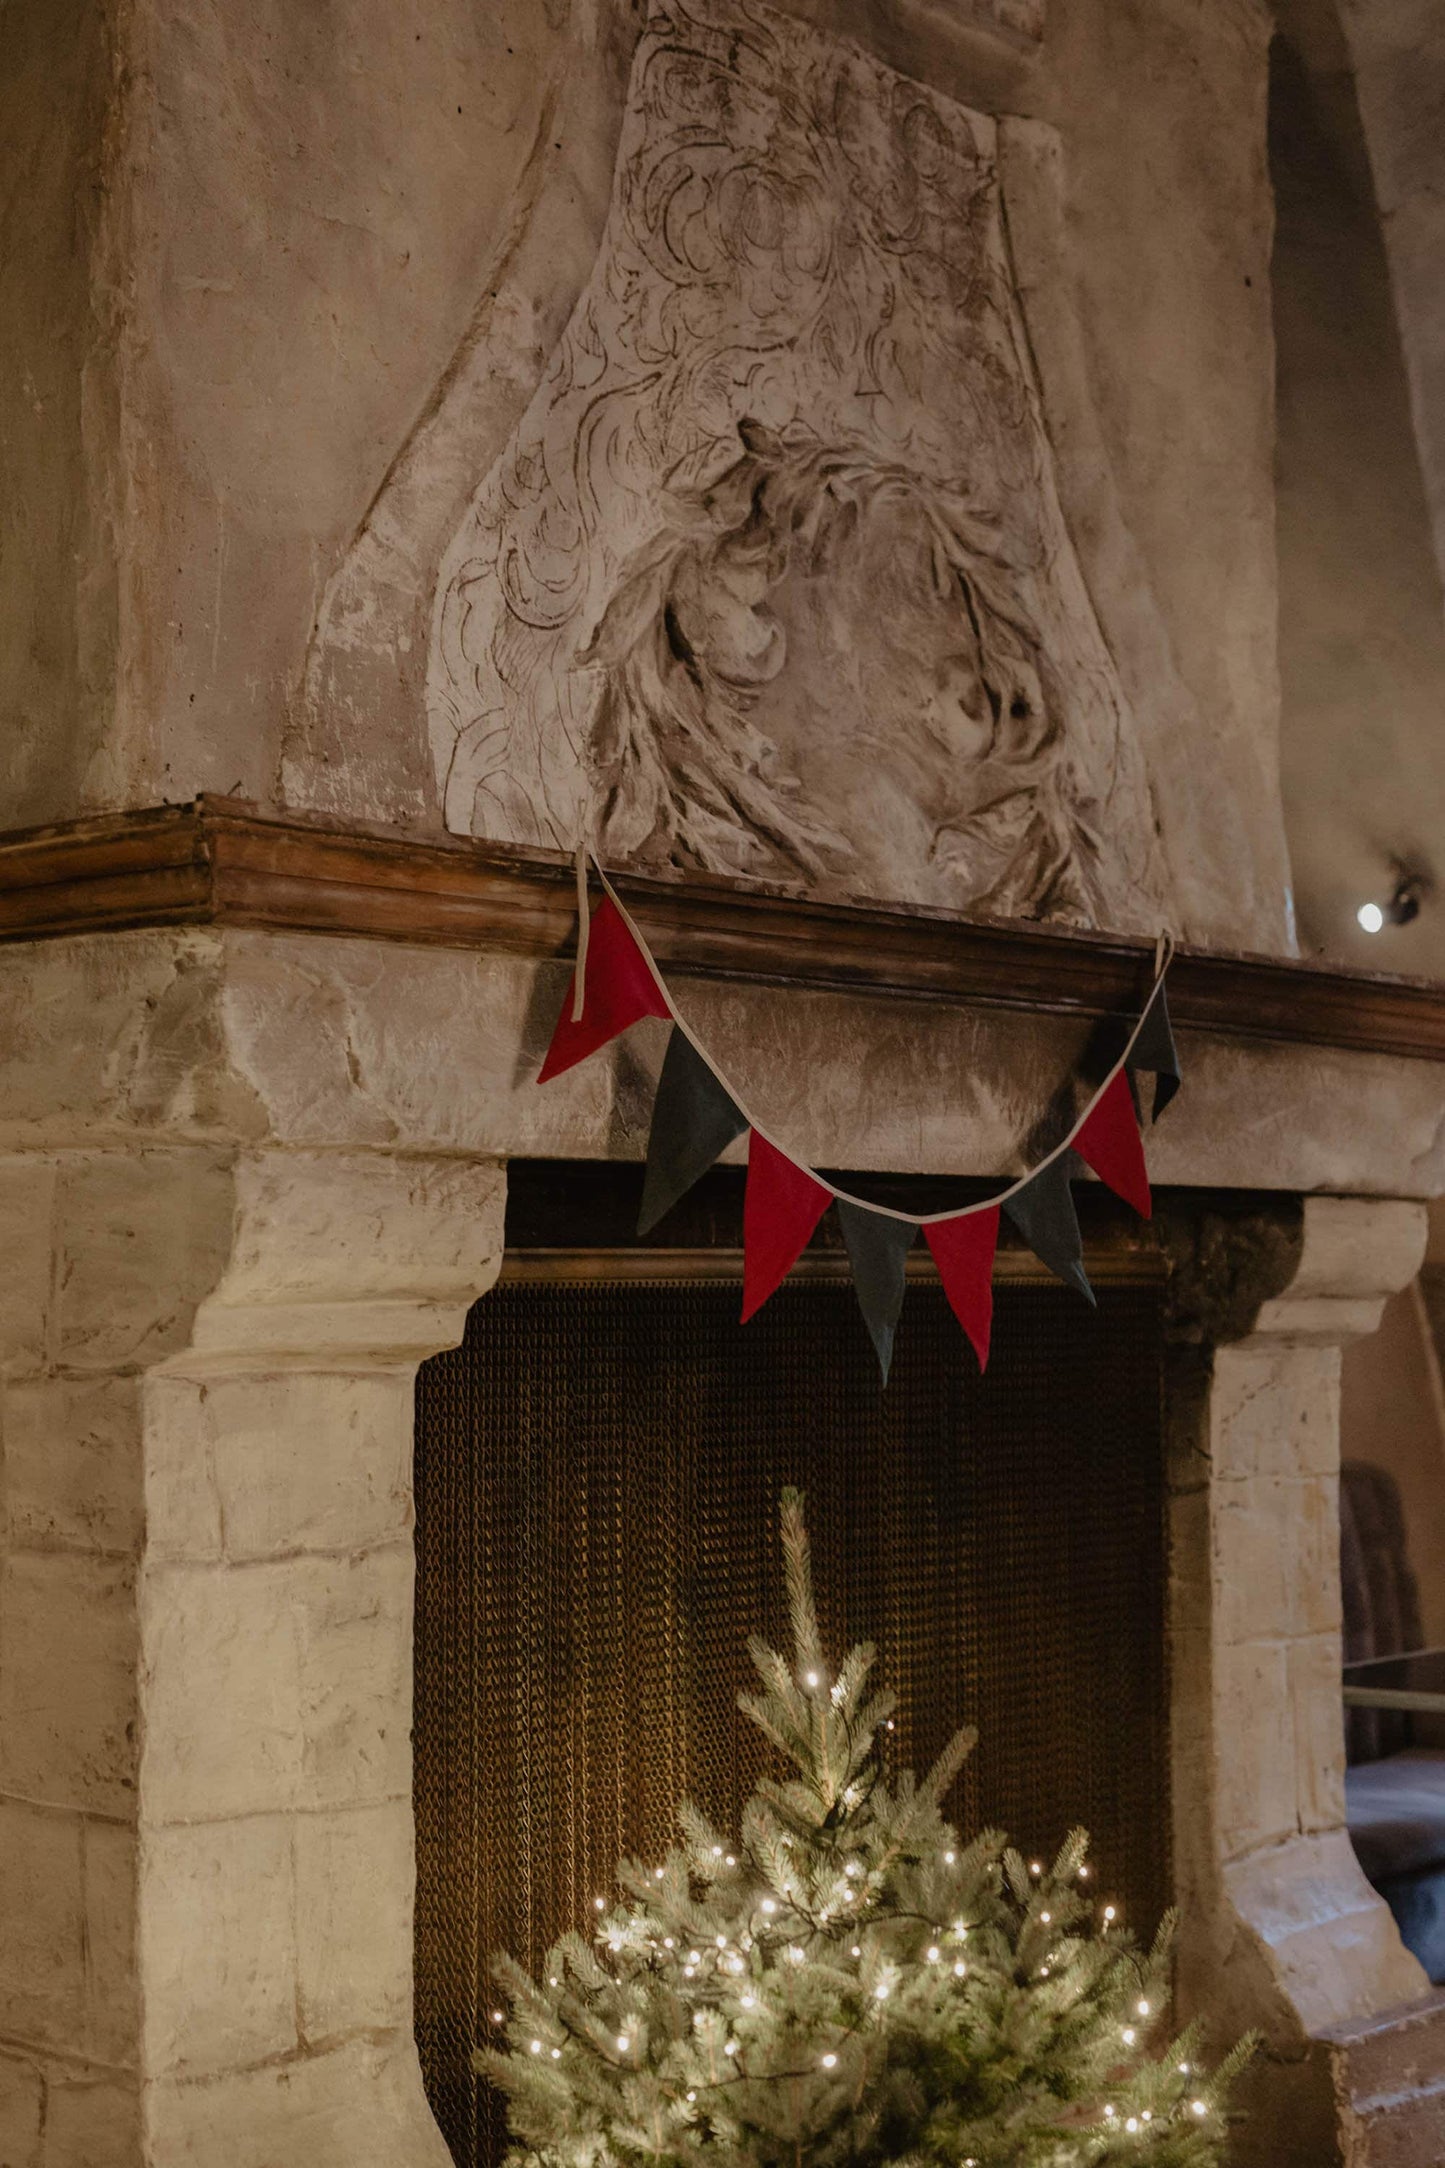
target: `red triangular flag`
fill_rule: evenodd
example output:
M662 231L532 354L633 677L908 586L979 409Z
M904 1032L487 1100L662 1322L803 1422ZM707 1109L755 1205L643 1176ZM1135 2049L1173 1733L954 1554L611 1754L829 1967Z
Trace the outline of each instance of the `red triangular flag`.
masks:
M1109 1081L1072 1141L1075 1150L1102 1180L1146 1219L1152 1216L1152 1202L1144 1152L1133 1101L1125 1073L1121 1070Z
M754 1131L749 1138L748 1171L744 1204L744 1277L742 1321L746 1322L765 1302L790 1271L832 1198L830 1191Z
M1000 1215L999 1206L923 1225L923 1232L938 1269L942 1285L955 1314L973 1346L982 1372L988 1366L993 1305L992 1278Z
M666 1017L669 1013L661 988L611 897L606 895L591 918L588 944L583 1014L575 1023L572 1018L573 986L570 982L538 1080L543 1083L584 1059L644 1016Z

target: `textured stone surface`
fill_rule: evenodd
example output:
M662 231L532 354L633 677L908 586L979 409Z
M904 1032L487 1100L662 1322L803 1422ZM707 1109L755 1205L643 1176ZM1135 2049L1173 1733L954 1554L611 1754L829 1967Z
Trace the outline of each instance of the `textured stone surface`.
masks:
M0 2033L12 2041L63 2047L79 2038L85 2025L84 1899L82 1889L82 1828L79 1817L45 1811L0 1798L0 1997Z
M134 1570L130 1562L13 1551L0 1568L0 1790L54 1805L124 1814L133 1807L136 1778L137 1717Z
M246 1820L147 1830L142 1839L140 1957L145 1983L142 2046L147 2074L210 2072L285 2054L297 2048L295 1913L291 1827L281 1816L257 1816ZM238 1730L246 1727L246 1712L237 1711Z
M396 1956L411 1946L413 1894L411 1802L404 1798L378 1807L302 1817L295 1824L295 1855L299 2020L303 2038L314 2044L353 2029L409 2028L412 2002L409 1970Z

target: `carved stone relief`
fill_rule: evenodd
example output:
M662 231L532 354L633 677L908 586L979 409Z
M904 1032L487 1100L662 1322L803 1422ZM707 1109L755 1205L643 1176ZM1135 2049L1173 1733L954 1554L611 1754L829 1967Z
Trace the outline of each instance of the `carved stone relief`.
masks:
M427 687L431 738L448 826L461 833L566 849L587 828L609 860L793 881L827 893L1118 925L1157 924L1163 883L1150 792L1129 711L1064 527L1004 239L994 123L749 0L671 0L653 12L635 57L608 222L598 260L531 406L478 492L442 563Z

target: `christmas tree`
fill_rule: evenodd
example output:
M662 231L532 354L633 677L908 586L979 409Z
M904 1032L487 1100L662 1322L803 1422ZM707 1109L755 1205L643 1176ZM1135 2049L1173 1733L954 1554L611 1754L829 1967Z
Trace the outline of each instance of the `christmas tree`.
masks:
M1167 1921L1150 1952L1139 1952L1092 1893L1084 1832L1071 1833L1053 1863L1027 1862L992 1830L964 1843L942 1817L941 1803L975 1740L960 1730L924 1781L888 1780L882 1758L894 1697L869 1687L875 1651L860 1644L830 1676L820 1642L800 1494L782 1500L782 1531L794 1648L789 1658L751 1640L761 1691L738 1699L790 1772L758 1783L732 1841L685 1803L678 1814L682 1841L659 1863L623 1862L616 1906L599 1897L593 1940L571 1932L552 1949L539 1983L506 1957L495 1968L512 2006L493 2015L508 2049L488 2048L476 2060L509 2096L513 2168L614 2168L614 2164L713 2163L746 2168L832 2168L896 2162L952 2168L1070 2168L1142 2160L1161 2168L1203 2168L1222 2159L1227 2085L1251 2050L1246 2041L1211 2072L1201 2066L1192 2033L1167 2037Z

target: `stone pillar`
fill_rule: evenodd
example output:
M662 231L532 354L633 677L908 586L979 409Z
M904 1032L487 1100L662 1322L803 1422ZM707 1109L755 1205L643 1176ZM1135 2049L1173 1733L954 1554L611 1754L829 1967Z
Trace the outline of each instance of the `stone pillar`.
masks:
M1176 1350L1172 1401L1171 1582L1176 1879L1182 1915L1181 2001L1211 2014L1221 2037L1256 2026L1264 2037L1236 2157L1243 2168L1311 2168L1372 2155L1346 2151L1342 2118L1350 2082L1331 2034L1421 1998L1429 1984L1358 1865L1344 1827L1338 1507L1340 1347L1377 1326L1384 1299L1409 1281L1424 1254L1425 1208L1404 1202L1309 1198L1297 1242L1226 1239L1198 1259L1203 1314L1184 1297L1185 1342Z
M468 1305L494 1278L501 1251L502 1176L494 1165L386 1153L176 1148L24 1153L0 1161L0 1331L4 1337L3 1565L0 1569L0 2168L450 2168L423 2095L411 2029L411 1384L417 1362L459 1337Z

